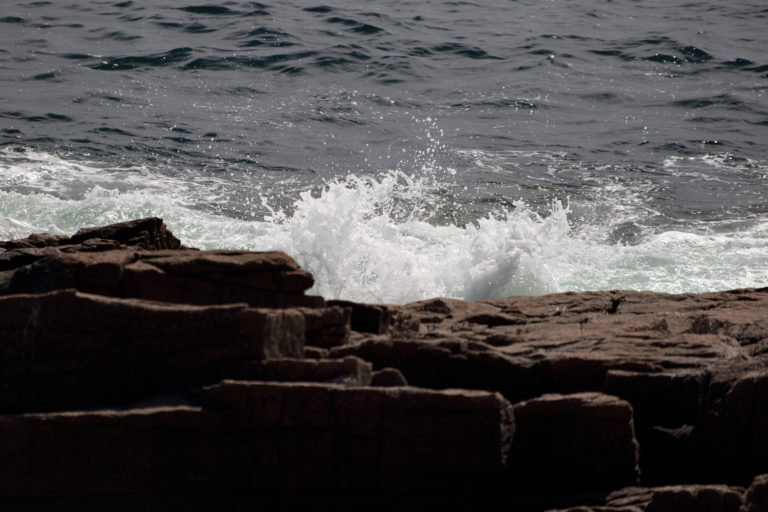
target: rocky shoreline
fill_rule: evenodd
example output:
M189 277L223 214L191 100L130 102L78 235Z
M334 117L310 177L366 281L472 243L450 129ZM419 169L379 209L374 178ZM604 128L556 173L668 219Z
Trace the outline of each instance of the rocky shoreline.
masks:
M571 293L475 302L438 298L402 306L331 301L305 294L314 279L290 257L280 252L202 251L183 247L159 218L149 218L84 230L70 237L43 234L0 243L0 503L5 510L217 508L239 509L297 504L326 510L441 507L450 511L507 506L513 510L591 512L759 512L768 510L768 288L681 295L627 291Z

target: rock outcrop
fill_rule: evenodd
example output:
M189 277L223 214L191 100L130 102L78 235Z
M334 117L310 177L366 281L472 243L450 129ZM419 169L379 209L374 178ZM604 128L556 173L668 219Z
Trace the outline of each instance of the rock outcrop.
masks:
M153 218L82 230L70 237L42 234L0 243L0 508L27 510L70 508L155 509L301 505L339 509L440 507L450 509L505 507L517 510L643 512L676 511L753 512L768 510L768 289L677 295L627 291L571 293L475 302L438 298L402 306L331 301L307 294L314 278L281 252L203 251L183 247L159 219Z

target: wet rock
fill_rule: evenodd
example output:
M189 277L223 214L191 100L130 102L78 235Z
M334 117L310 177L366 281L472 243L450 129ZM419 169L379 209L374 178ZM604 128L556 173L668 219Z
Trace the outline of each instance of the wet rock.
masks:
M148 250L171 249L177 249L181 247L180 241L168 231L162 219L154 217L123 222L102 227L92 227L80 229L70 238L69 243L73 245L80 244L93 239L106 239L116 241L127 246L140 248Z

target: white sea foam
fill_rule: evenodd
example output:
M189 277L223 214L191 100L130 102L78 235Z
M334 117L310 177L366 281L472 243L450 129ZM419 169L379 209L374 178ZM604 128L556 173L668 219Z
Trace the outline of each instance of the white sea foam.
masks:
M377 178L352 176L329 183L319 191L302 193L290 209L274 208L266 218L257 220L236 219L190 204L189 197L205 195L208 184L164 177L162 182L145 169L118 187L100 172L83 172L84 166L46 155L38 160L26 153L22 170L13 159L0 160L0 239L16 238L43 231L69 235L82 226L98 225L151 215L163 217L170 229L188 245L206 248L282 249L292 255L317 278L313 292L331 298L400 303L436 296L446 296L475 300L513 295L596 289L643 289L671 292L695 292L742 287L768 286L768 219L697 226L696 231L660 230L643 234L634 245L604 242L613 222L574 229L569 223L569 208L554 201L546 214L538 214L519 202L514 208L489 214L468 225L442 224L431 221L432 206L439 183L394 171ZM267 207L281 202L268 197L248 198Z

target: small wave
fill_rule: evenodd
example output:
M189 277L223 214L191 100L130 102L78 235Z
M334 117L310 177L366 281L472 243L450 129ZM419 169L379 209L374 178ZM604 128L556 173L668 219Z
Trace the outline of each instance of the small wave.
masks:
M86 40L104 40L127 41L131 41L143 38L141 35L129 34L122 31L114 31L95 37L86 37Z
M287 40L291 38L291 35L285 32L277 30L273 30L265 27L261 27L244 32L240 32L233 34L233 38L238 39L246 39L246 41L240 43L238 46L244 48L249 48L261 46L282 47L292 46L296 44Z
M314 7L308 7L303 9L304 11L313 13L322 14L326 14L333 11L333 8L328 6L318 6Z
M221 16L244 15L252 16L255 15L269 15L266 5L255 2L248 2L247 5L253 10L245 11L238 11L222 5L216 5L212 4L187 6L178 8L178 10L189 13L200 15Z
M334 24L341 24L349 27L350 31L366 35L372 35L384 31L384 29L367 23L359 22L353 19L336 16L326 19L326 22Z
M58 78L58 77L57 73L53 72L46 72L48 73L44 73L36 75L32 77L34 80L43 81L57 81L54 79Z
M195 14L222 15L236 14L236 12L224 6L210 5L202 5L200 6L190 6L182 7L178 8L179 10Z
M5 112L0 112L0 118L6 118L15 119L28 122L73 122L72 118L65 115L52 113L48 113L44 115L26 115L22 112L9 111Z
M118 71L131 70L142 67L157 67L170 65L187 60L191 56L193 52L191 48L185 47L183 48L177 48L164 53L141 56L110 57L103 60L98 64L91 66L91 69L106 71Z
M721 94L713 96L693 98L675 101L671 104L678 107L698 109L714 106L724 106L730 109L742 111L748 108L743 101L729 94Z
M432 47L431 51L438 53L451 53L473 59L487 59L502 60L502 58L490 54L481 48L461 43L445 43Z
M490 107L496 107L520 109L533 110L539 108L537 104L524 99L512 98L499 98L497 99L483 99L475 101L463 102L455 103L451 105L454 108Z
M303 69L299 66L287 65L288 62L298 61L315 56L318 52L310 51L301 51L303 52L282 53L259 57L255 57L227 56L218 58L214 57L199 58L185 64L181 69L188 70L196 69L211 70L236 69L244 67L257 68L265 68L286 73L292 73L299 72Z

